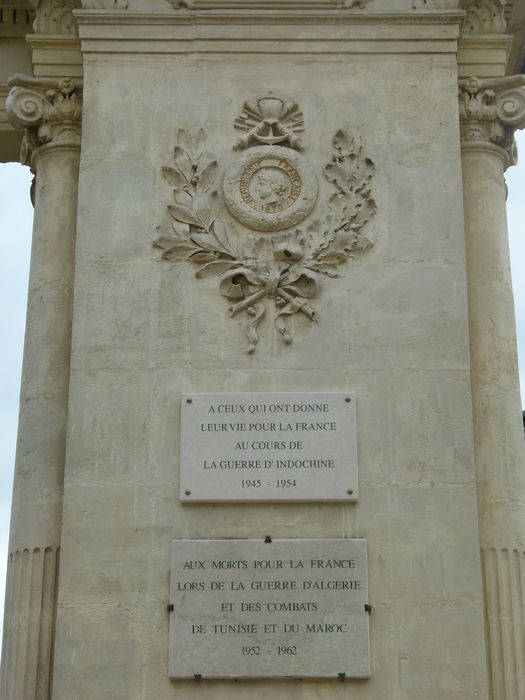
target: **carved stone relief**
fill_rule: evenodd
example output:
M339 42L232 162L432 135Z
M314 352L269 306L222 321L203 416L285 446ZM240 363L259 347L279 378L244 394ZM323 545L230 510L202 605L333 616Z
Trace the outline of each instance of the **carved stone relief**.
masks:
M59 35L76 35L76 22L73 16L73 10L80 8L80 0L30 0L30 4L36 9L36 16L33 25L33 29L36 34Z
M256 101L260 120L253 124L241 115L235 125L247 133L233 148L243 150L226 171L223 181L223 198L227 211L221 207L217 161L205 151L206 139L203 129L193 133L179 129L173 167L163 167L163 175L173 188L175 203L167 207L172 221L169 227L160 227L154 245L163 250L162 259L170 261L188 261L198 266L197 278L219 277L219 292L230 303L229 316L248 315L248 353L254 353L258 342L258 327L272 308L274 325L286 344L293 342L286 319L299 312L312 321L317 321L317 313L310 302L320 294L322 277L335 278L341 275L340 266L373 244L362 229L378 209L370 191L375 164L364 156L360 137L340 129L333 138L331 162L324 168L324 176L336 190L327 201L319 204L317 179L308 161L296 150L303 147L298 135L302 127L302 115L293 119L294 129L285 121L290 114L300 114L297 110L285 111L286 102L272 96ZM316 204L319 211L306 222Z
M465 9L467 14L462 26L462 30L464 35L475 34L502 34L506 32L507 26L504 14L504 8L499 0L463 0L461 8Z
M318 186L316 178L308 163L298 154L277 146L261 146L249 150L235 162L226 174L223 185L224 200L231 214L238 220L250 228L259 231L280 231L295 225L304 220L314 207L317 198Z
M518 76L481 80L475 77L459 82L459 98L461 133L463 143L491 144L504 150L508 156L507 166L517 163L517 151L514 136L516 130L525 128L525 76Z
M80 146L80 141L82 114L82 89L69 78L54 82L39 79L16 76L8 82L12 88L6 100L6 111L10 120L15 128L23 128L25 133L22 145L21 160L22 164L31 164L31 158L34 151L41 146L52 143L57 144L67 142Z
M504 4L499 0L458 0L424 0L413 0L413 9L461 9L465 10L466 15L462 23L462 35L501 34L506 33L507 29Z
M233 148L241 150L252 144L275 145L287 146L300 151L304 150L300 134L304 133L304 124L303 115L295 102L287 103L280 99L269 96L255 101L248 100L244 103L242 112L235 122L235 127L246 132L237 142Z

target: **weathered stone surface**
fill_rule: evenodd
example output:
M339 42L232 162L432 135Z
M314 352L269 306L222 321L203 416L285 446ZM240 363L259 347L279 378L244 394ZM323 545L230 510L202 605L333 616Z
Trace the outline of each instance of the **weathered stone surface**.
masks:
M122 678L119 692L134 698L144 692L166 700L176 691L185 700L195 699L210 682L169 681L167 671L169 542L174 539L337 538L368 538L372 677L351 685L358 700L421 700L430 678L433 700L473 700L485 697L482 601L469 387L467 292L460 184L456 54L446 54L448 24L435 34L425 28L436 54L397 55L389 62L375 54L287 55L294 27L268 54L246 53L240 65L237 54L155 55L140 60L122 53L93 54L86 79L94 85L112 84L95 95L86 90L85 138L79 196L80 221L67 472L62 559L64 569L59 602L55 692L60 700L82 693L80 680L91 677L102 646L109 649L117 636L133 637L141 668ZM220 172L236 157L234 123L245 100L258 94L262 87L297 99L305 116L305 151L321 172L330 154L332 137L342 125L359 132L376 167L373 192L379 208L371 226L376 245L341 269L341 278L324 280L317 325L297 314L291 322L295 343L286 347L271 322L261 330L257 352L247 355L243 329L232 322L214 279L196 279L191 264L160 261L159 250L149 246L160 223L165 224L173 187L165 180L161 168L170 162L179 129L203 126ZM358 402L359 503L247 503L190 504L180 502L180 426L182 396L202 393L339 392L354 391ZM212 684L217 698L290 698L342 697L349 692L345 683L294 685L284 681L235 683L223 681ZM114 629L101 641L83 633L107 609ZM137 83L142 86L143 119L128 120L124 135L114 116L137 111ZM96 686L116 695L111 669L98 671ZM320 202L333 194L332 185L320 173ZM399 36L399 25L383 24L378 34ZM313 93L297 88L311 80L323 90ZM71 675L67 661L74 652L78 673ZM105 34L90 45L104 48L109 40ZM356 26L347 25L346 37L356 35ZM248 30L234 26L225 36ZM100 204L93 204L93 186Z

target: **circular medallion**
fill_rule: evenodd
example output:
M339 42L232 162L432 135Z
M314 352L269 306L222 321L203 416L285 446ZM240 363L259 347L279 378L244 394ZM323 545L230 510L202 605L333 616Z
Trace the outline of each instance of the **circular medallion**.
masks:
M257 231L278 231L294 226L304 219L311 211L317 198L318 186L315 176L302 156L291 149L275 146L263 146L249 149L237 160L225 175L223 186L225 202L232 215L245 225Z

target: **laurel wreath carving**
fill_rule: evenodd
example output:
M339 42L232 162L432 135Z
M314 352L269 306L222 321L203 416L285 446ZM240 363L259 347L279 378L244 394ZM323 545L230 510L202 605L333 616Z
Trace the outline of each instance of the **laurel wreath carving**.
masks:
M157 228L159 235L153 245L163 250L162 259L169 261L189 261L197 266L196 278L219 277L220 294L230 302L229 313L233 317L245 312L249 318L247 333L249 354L255 352L258 341L258 327L267 314L267 306L273 303L275 310L274 325L286 344L292 343L292 336L287 326L288 317L301 313L313 322L317 321L317 313L310 303L320 292L322 275L335 279L341 275L339 267L373 244L362 229L376 213L377 205L370 192L375 163L363 155L361 138L341 129L334 135L332 161L324 168L324 175L335 189L327 204L327 211L323 219L314 219L307 228L267 235L239 233L230 222L226 223L221 217L221 204L216 185L217 161L205 153L206 137L202 129L195 133L179 130L173 166L163 168L163 175L173 188L174 203L168 206L172 226Z

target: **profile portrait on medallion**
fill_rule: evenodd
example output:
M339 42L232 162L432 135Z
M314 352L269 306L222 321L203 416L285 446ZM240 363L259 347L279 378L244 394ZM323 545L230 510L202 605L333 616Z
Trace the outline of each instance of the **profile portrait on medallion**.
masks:
M263 146L253 148L245 152L231 167L226 174L223 185L225 202L231 214L248 227L258 231L276 231L283 230L299 223L310 213L317 199L318 187L316 177L303 157L298 153L279 146Z

